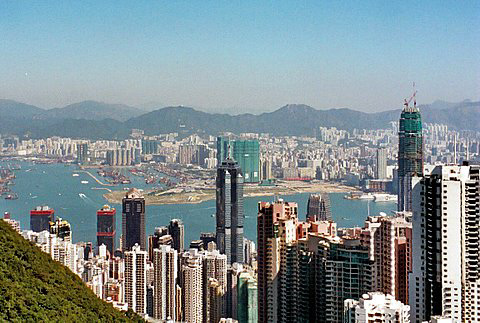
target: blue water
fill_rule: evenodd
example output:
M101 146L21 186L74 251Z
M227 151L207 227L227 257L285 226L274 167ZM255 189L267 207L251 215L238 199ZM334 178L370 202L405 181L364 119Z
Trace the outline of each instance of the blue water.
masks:
M16 200L5 200L0 197L0 211L10 211L12 218L20 221L22 229L29 229L29 211L39 205L48 205L55 210L56 217L62 217L71 223L74 242L83 241L89 241L96 242L96 211L108 202L102 197L106 190L95 190L91 187L102 187L86 174L80 172L78 177L72 177L73 173L77 172L77 167L72 165L65 166L61 164L37 165L21 162L22 170L16 171L16 178L13 190L20 197ZM185 242L187 246L191 240L198 239L201 232L215 232L215 218L211 216L215 211L215 200L196 204L164 205L152 205L146 207L146 216L147 234L152 234L156 226L168 225L169 220L173 218L179 218L183 220L185 225ZM333 219L337 222L338 227L362 226L367 215L367 200L347 200L343 198L343 193L330 193ZM273 196L245 198L244 204L245 214L245 234L247 238L256 241L256 222L258 201L271 201ZM281 196L284 200L298 203L299 209L299 219L304 220L309 193ZM370 214L375 215L382 211L388 213L396 208L396 203L376 203L370 202ZM147 187L142 178L131 176L132 184L107 187L111 189L121 189L125 187L134 187L143 188ZM117 209L117 240L121 232L121 205L111 205ZM81 184L81 180L87 180L89 184ZM1 166L9 163L0 161ZM86 194L84 198L80 197L80 193ZM96 175L96 170L89 171Z

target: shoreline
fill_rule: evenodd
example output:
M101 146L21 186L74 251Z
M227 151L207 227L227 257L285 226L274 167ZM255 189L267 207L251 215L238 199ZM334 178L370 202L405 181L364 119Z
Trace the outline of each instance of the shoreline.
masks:
M276 186L262 186L244 185L244 198L253 197L284 195L291 195L305 193L318 193L322 192L331 193L340 193L361 192L357 188L335 183L316 183L294 182L281 182ZM190 204L197 204L215 199L215 188L206 188L190 192L175 192L167 193L149 190L144 191L145 201L146 205ZM102 195L110 204L121 204L125 194L125 190L118 190Z

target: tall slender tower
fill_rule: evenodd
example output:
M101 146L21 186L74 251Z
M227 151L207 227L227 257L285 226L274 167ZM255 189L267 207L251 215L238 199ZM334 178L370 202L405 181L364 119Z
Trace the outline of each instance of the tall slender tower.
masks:
M258 206L257 229L258 249L257 253L258 267L258 322L276 322L281 321L279 315L288 297L280 297L282 291L286 291L288 286L292 286L294 279L286 276L287 262L296 257L291 257L291 245L296 237L296 228L298 209L297 203L290 203L279 200L273 203L263 202L259 202ZM282 279L290 278L291 284L282 284ZM290 266L290 270L294 266Z
M244 237L243 226L244 222L243 199L243 177L241 174L241 170L237 163L231 158L227 158L217 169L216 186L216 235L217 245L220 252L226 254L228 265L235 262L244 263L243 249L244 251Z
M387 150L384 148L378 148L376 154L376 178L379 179L386 179L387 177Z
M154 318L161 320L166 320L169 318L174 321L177 321L176 314L176 300L177 298L176 293L177 285L176 287L177 273L177 251L169 246L161 245L158 249L154 249L153 263L154 265Z
M451 165L440 165L426 171L425 175L413 188L414 199L413 212L413 271L409 280L409 304L411 308L411 322L421 322L430 320L434 316L444 316L452 318L454 322L480 322L480 314L478 310L480 306L480 272L478 264L480 257L480 246L479 242L480 230L479 221L480 199L480 165L474 165L465 162L463 166Z
M125 300L128 304L128 307L139 314L145 314L147 309L146 298L147 297L146 288L147 288L146 281L147 275L146 271L147 263L146 264L147 256L147 252L141 250L140 246L137 244L129 251L125 252Z
M398 211L412 211L412 177L423 175L423 143L422 124L420 112L416 105L416 101L411 108L406 100L400 117L399 128L398 173Z
M122 246L124 251L128 251L136 244L138 244L142 250L146 250L146 239L145 206L145 200L138 190L134 189L130 189L122 201Z

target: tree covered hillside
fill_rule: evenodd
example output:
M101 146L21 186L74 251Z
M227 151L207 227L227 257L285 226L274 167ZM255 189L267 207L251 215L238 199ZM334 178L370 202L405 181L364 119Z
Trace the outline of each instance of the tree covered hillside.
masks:
M132 312L124 313L115 309L109 304L96 297L94 293L83 283L81 279L67 268L51 259L49 255L43 252L30 242L24 239L5 222L0 219L0 322L33 322L41 321L46 322L50 321L67 322L142 322L141 318Z

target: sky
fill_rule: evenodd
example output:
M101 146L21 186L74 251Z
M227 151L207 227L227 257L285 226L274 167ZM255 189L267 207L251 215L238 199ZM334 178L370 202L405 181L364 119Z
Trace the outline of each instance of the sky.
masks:
M412 82L416 83L418 103L430 103L436 100L456 102L466 99L480 100L480 1L197 1L16 1L0 0L0 98L12 99L46 108L58 107L84 100L93 100L138 106L148 103L191 106L206 111L237 113L272 111L286 104L303 103L319 109L343 107L369 112L400 108L404 99L412 93Z

